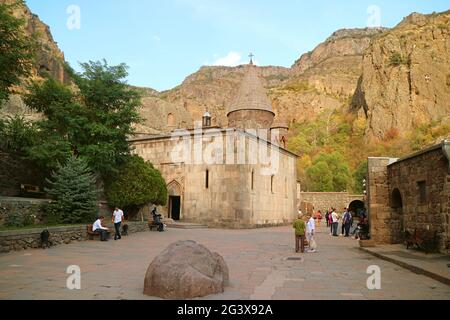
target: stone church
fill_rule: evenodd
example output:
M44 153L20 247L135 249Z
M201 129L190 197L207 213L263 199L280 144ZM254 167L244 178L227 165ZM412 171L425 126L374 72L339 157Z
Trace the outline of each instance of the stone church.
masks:
M169 134L140 136L130 139L135 154L152 163L160 170L168 185L169 194L168 205L161 210L165 217L178 221L204 224L210 227L237 228L252 228L282 225L293 221L297 214L297 190L296 155L286 149L286 136L289 128L281 122L275 122L275 115L270 101L262 84L258 68L251 61L246 67L246 72L233 103L227 113L228 127L215 127L207 109L202 119L198 119L194 127L182 130L178 129Z

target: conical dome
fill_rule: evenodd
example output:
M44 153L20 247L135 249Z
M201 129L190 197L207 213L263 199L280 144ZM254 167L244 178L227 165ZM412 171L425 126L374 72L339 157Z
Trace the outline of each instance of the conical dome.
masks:
M247 68L246 73L242 82L239 90L237 95L228 112L228 115L233 112L241 110L260 110L267 111L273 113L273 110L269 99L259 77L258 71L257 67L256 67L251 64L246 67Z

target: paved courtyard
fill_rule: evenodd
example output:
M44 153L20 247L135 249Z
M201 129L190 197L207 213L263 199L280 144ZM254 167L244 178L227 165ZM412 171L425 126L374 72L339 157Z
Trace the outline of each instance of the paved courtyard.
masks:
M450 287L421 275L417 275L395 265L376 258L359 250L355 240L330 237L324 227L317 236L319 248L317 253L300 255L294 254L293 229L286 227L276 228L252 230L222 230L202 229L194 230L172 229L165 233L151 232L135 234L120 241L103 243L95 241L76 243L47 250L32 250L0 255L0 299L153 299L142 294L144 276L151 261L170 244L178 240L194 240L221 254L225 258L230 270L230 285L223 294L210 296L205 299L262 299L304 300L311 299L338 299L342 300L363 299L450 299ZM71 265L79 265L82 273L82 290L71 291L66 288L66 268ZM382 290L368 290L366 284L368 277L367 268L373 265L380 266L382 274ZM295 257L302 257L302 260L289 260Z

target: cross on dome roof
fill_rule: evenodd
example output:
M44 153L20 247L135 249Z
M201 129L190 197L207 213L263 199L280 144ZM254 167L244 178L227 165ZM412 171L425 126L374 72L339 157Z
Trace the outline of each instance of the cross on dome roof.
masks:
M271 103L262 84L260 77L258 68L252 64L246 66L246 73L243 79L239 90L228 112L228 115L233 112L241 110L259 110L268 111L274 114Z

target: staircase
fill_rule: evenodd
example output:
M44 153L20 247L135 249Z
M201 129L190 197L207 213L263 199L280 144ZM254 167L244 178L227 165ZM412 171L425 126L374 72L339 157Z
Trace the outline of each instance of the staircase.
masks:
M164 223L166 224L168 228L181 229L206 229L209 227L208 226L200 224L192 223L187 223L180 221L176 221L165 219Z

